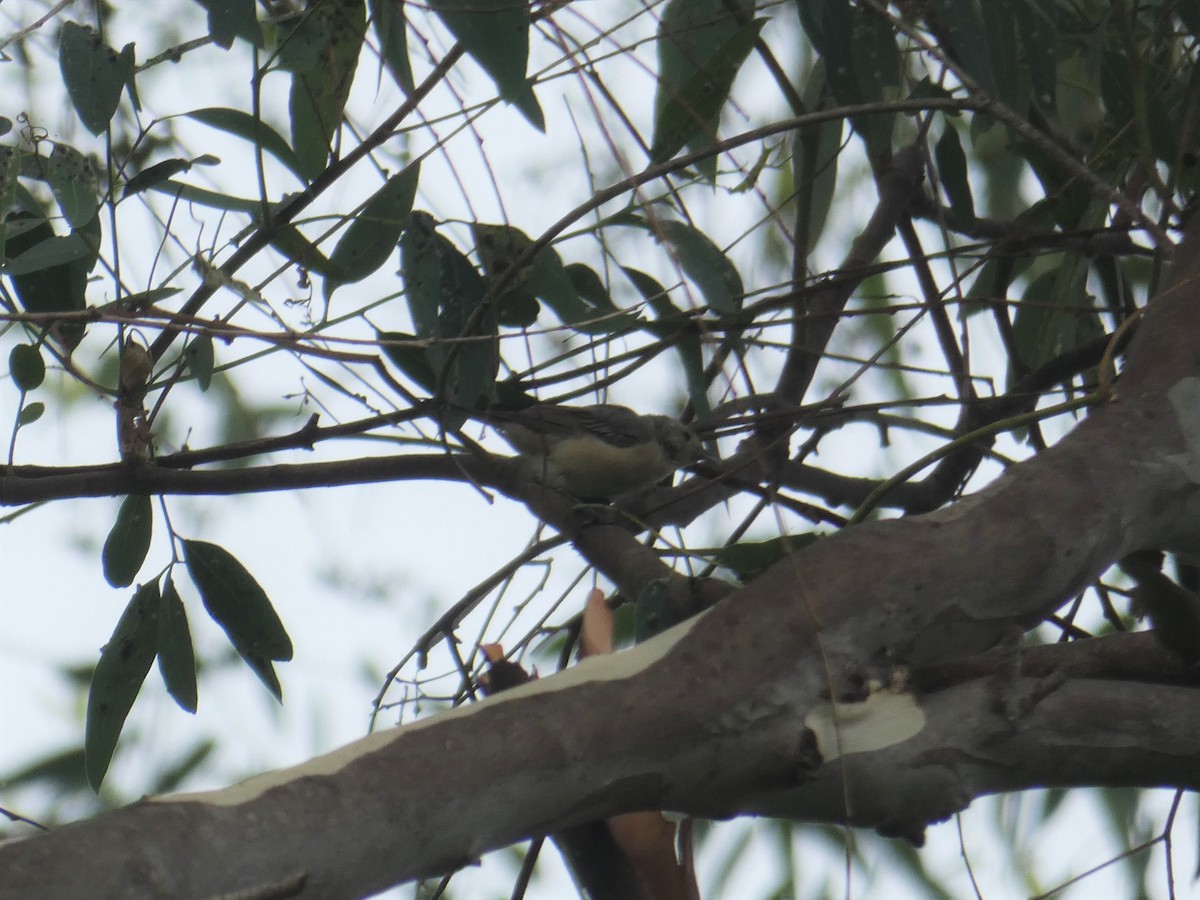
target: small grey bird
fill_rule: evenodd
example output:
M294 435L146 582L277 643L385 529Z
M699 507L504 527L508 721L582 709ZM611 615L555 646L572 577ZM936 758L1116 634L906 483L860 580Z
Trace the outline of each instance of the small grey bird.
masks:
M621 405L604 404L577 407L542 404L515 411L489 410L484 416L532 466L536 478L548 485L581 498L607 498L650 487L685 465L708 457L696 433L675 418L662 415L641 415Z

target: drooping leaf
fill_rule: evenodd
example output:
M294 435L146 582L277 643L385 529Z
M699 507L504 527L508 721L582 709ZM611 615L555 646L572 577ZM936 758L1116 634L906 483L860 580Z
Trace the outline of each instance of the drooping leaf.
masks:
M119 509L116 520L105 541L102 553L102 564L105 578L113 587L125 587L132 584L147 555L152 537L153 517L151 500L148 495L131 495L124 499Z
M744 285L739 273L728 258L707 235L685 222L674 220L660 220L647 227L654 235L670 244L676 259L684 272L696 285L712 310L722 315L734 315L740 310L744 295Z
M998 97L991 45L978 7L975 2L965 2L961 0L933 0L933 7L942 26L941 37L949 43L960 63L969 75L989 97Z
M209 34L217 45L228 50L232 45L234 39L239 37L257 47L262 47L264 42L261 28L256 18L254 0L196 0L207 12Z
M398 368L429 394L433 394L437 388L437 376L431 364L425 347L418 345L420 340L414 335L402 332L386 331L377 331L376 336L384 352Z
M1077 254L1064 254L1061 264L1035 278L1026 290L1014 318L1013 332L1018 358L1010 363L1009 385L1023 372L1037 368L1070 346L1073 329L1071 319L1090 304L1085 292L1086 265L1079 260Z
M1032 87L1027 68L1022 65L1022 56L1014 7L1023 5L1019 3L984 3L979 4L984 27L982 38L988 45L998 99L1007 106L1023 115L1027 113L1032 97L1031 91Z
M395 81L407 95L415 88L407 47L407 31L404 10L404 0L368 0L368 8L379 45L380 55Z
M529 53L530 7L528 3L509 0L429 0L429 5L467 52L493 79L502 98L510 102L515 100L527 89L526 74Z
M638 316L623 310L614 303L604 280L594 269L584 263L572 263L563 267L576 295L584 303L578 319L569 323L576 330L585 334L608 334L619 333L639 325Z
M883 102L893 98L901 77L901 56L896 44L896 33L889 23L881 16L856 6L853 13L851 54L854 62L854 74L859 86L859 95L863 102ZM861 134L871 153L878 156L890 153L895 116L890 113L854 117L853 127Z
M852 11L848 0L826 0L816 3L805 0L796 0L797 10L806 35L824 64L824 72L834 96L841 105L851 105L863 102L861 87L856 77L853 55L853 24Z
M411 214L419 178L419 163L414 162L399 173L390 177L384 185L373 195L343 233L329 259L331 273L324 281L324 296L327 303L339 285L360 281L374 273L384 264L395 249Z
M332 268L329 260L316 244L311 241L294 224L288 223L269 230L269 241L271 246L292 261L308 271L317 273L327 277L332 273Z
M935 146L935 158L942 187L949 199L951 209L957 219L956 228L972 228L976 220L973 197L968 175L966 155L963 151L955 128L948 124Z
M797 250L806 256L812 252L824 229L836 187L842 139L843 125L841 118L796 129L792 145L792 178L797 202L800 206L796 231ZM813 110L822 109L831 101L825 80L825 61L819 58L810 73L804 98L806 107Z
M655 125L650 157L656 163L669 159L687 145L699 152L715 142L719 115L727 100L736 76L752 49L765 20L741 21L722 0L672 0L661 18L657 41L659 68L655 102ZM710 178L715 174L716 159L709 159L705 167Z
M91 28L69 21L64 23L60 37L60 67L69 96L83 124L94 134L98 135L104 132L116 111L122 92L133 76L135 62L133 44L129 44L119 53L107 46Z
M1057 4L1052 0L1025 0L1011 5L1023 49L1022 57L1029 70L1034 93L1038 103L1047 109L1053 109L1056 101L1058 74L1058 29Z
M193 540L183 540L185 560L189 574L199 593L210 616L224 629L234 648L276 698L282 702L282 692L271 661L289 661L294 653L291 640L266 594L256 580L235 557L222 547L211 543Z
M191 111L184 116L248 141L274 157L296 175L303 178L303 168L295 152L279 134L260 118L238 109L213 107Z
M59 795L81 790L86 786L84 749L80 746L73 746L68 749L56 751L39 757L32 762L15 771L5 773L4 782L12 788L29 784L41 784Z
M206 739L199 742L193 747L177 762L172 764L158 774L148 788L148 793L153 796L173 793L177 792L185 781L194 773L201 771L204 764L217 748L217 742L211 739Z
M37 346L26 344L16 344L10 352L9 361L9 368L12 379L18 388L23 392L33 391L43 383L45 374L45 363Z
M305 178L310 181L324 170L333 148L333 140L341 125L344 110L366 33L365 0L327 0L310 8L300 17L306 29L317 28L324 39L313 65L294 72L289 101L293 148Z
M473 264L447 239L436 232L436 224L428 213L414 212L401 240L401 260L409 307L418 336L433 341L427 352L430 363L437 376L440 392L457 406L474 409L486 404L494 390L494 382L499 363L497 322L494 304L485 303L488 285Z
M98 790L108 769L122 728L157 653L158 619L160 598L157 583L151 582L136 591L119 620L110 640L104 647L94 672L88 697L84 744L86 773L92 789Z
M706 419L711 413L711 406L708 401L701 336L693 320L672 303L664 286L651 276L639 270L622 266L623 271L646 301L655 314L655 321L644 326L662 341L669 341L678 353L685 376L689 396L698 419Z
M521 113L528 122L541 132L545 132L546 126L544 113L533 89L533 81L528 79L523 88L511 102L514 107Z
M190 340L184 350L184 355L187 362L188 369L196 380L198 386L202 392L207 391L211 383L215 361L213 342L211 336L206 334L201 334L194 337Z
M193 713L197 710L198 697L194 651L185 608L171 579L168 575L162 594L158 623L157 646L159 670L168 692L183 709Z
M842 106L887 100L890 87L900 84L899 52L895 45L896 34L877 14L849 4L848 0L825 0L819 3L797 0L796 4L806 33L824 64L824 75L835 100ZM862 137L873 155L881 155L890 150L894 116L886 115L855 116L851 121L855 131Z

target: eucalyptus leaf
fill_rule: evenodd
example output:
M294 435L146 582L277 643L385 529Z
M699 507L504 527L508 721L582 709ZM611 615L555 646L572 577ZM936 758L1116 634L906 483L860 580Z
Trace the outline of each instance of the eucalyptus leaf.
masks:
M13 381L22 392L28 392L34 390L43 383L45 374L45 363L37 346L26 344L17 344L11 349L9 357L9 369Z
M363 280L383 266L395 249L412 212L420 173L419 163L414 162L399 173L390 177L369 200L343 233L329 259L330 273L324 281L324 295L327 303L338 286Z
M194 651L186 611L172 579L168 575L162 594L158 622L157 649L160 674L169 693L182 708L193 713L197 710L198 696Z
M106 45L91 28L67 20L63 25L60 35L60 67L69 96L83 124L94 134L98 135L104 132L116 111L122 91L133 78L134 68L133 44L129 44L119 53Z
M271 662L291 660L293 653L291 640L265 592L255 579L237 559L225 549L215 544L185 539L182 543L188 572L199 593L210 616L224 629L234 648L278 700L282 701L282 693Z
M529 33L532 22L529 3L510 0L429 0L429 8L434 11L467 52L494 80L502 98L510 102L517 99L527 88L526 75L529 52Z
M110 764L123 726L157 653L158 640L159 590L157 584L153 582L138 589L126 607L110 639L103 649L93 675L88 696L84 744L86 774L92 789L98 791Z
M116 520L105 541L101 556L105 580L114 587L125 587L132 584L145 560L152 539L153 517L150 496L130 494L122 501Z

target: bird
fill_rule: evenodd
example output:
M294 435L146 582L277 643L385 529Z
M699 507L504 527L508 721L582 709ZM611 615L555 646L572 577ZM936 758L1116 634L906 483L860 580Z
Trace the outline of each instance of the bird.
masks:
M534 477L549 486L584 499L610 499L619 495L650 488L685 465L709 457L693 429L671 416L638 413L624 406L609 404L582 406L537 404L518 410L489 409L483 416L529 464Z

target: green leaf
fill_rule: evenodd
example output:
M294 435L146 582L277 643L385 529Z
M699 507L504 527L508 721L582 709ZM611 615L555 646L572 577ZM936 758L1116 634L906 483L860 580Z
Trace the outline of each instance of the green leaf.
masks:
M437 375L430 363L425 347L419 344L420 339L414 335L403 332L385 331L376 331L376 337L384 352L399 369L429 394L433 394L437 389Z
M168 692L182 708L193 714L197 709L198 697L194 651L186 611L172 580L168 575L163 592L158 621L157 646L159 670Z
M105 579L114 587L125 587L131 584L144 562L152 539L153 518L151 500L148 495L128 495L122 502L115 522L106 539L102 553L102 562Z
M685 375L689 395L698 418L705 419L711 414L711 407L707 395L707 383L704 372L704 360L700 333L692 319L672 303L664 286L648 274L632 268L621 267L658 318L655 322L646 325L646 329L654 334L661 340L671 342L679 356Z
M973 197L968 175L966 157L963 151L955 128L948 124L935 146L935 156L942 187L949 199L951 209L957 219L956 228L972 228L976 220L973 202Z
M64 216L73 228L79 228L89 223L95 216L100 204L100 195L95 171L89 160L77 150L67 145L55 142L49 158L41 161L45 180L51 189Z
M388 180L368 201L341 236L329 260L331 273L324 281L324 296L327 303L338 286L362 280L375 272L384 264L395 249L411 214L419 179L419 163L414 162Z
M324 38L314 65L294 74L289 99L292 143L304 177L310 181L324 170L332 150L334 136L341 127L345 103L350 91L366 31L365 0L327 0L310 8L302 17L308 26L319 29Z
M86 260L94 254L94 249L80 232L64 237L56 237L47 221L44 228L38 228L34 236L38 241L31 246L12 234L6 242L7 251L19 253L4 265L3 272L13 278L65 267L69 264ZM60 311L82 307L64 303L72 292L69 286L65 292L56 290L54 298L32 294L32 302L24 300L23 305L31 311ZM22 246L29 246L23 251Z
M18 179L22 169L23 163L27 155L16 149L11 147L0 146L0 210L8 210L15 206L19 183ZM3 256L3 244L0 242L0 256Z
M513 102L527 90L526 71L528 63L531 16L529 3L510 0L429 0L429 8L435 12L467 52L493 79L503 100Z
M575 330L585 334L609 334L621 332L638 326L640 321L637 315L624 311L614 303L603 279L594 269L582 263L571 263L563 268L577 297L583 302L583 308L577 319L568 323Z
M255 14L255 0L196 0L207 12L209 34L217 45L225 49L230 49L235 38L240 37L256 47L262 47L264 43L262 31Z
M854 61L854 75L858 83L861 102L883 102L894 98L900 84L901 64L894 30L883 17L855 6L852 18L852 33L851 54ZM882 156L890 153L895 116L891 114L856 116L852 125L862 136L872 154Z
M4 262L3 271L9 278L22 308L33 313L77 312L84 310L87 277L99 257L100 217L95 216L82 228L65 237L57 237L48 220L21 210L10 215L3 223L5 252L8 257ZM78 344L85 332L82 321L42 323L69 350Z
M719 564L733 571L742 583L751 582L787 553L798 551L820 539L822 535L815 533L802 533L760 541L745 541L721 548L716 555Z
M98 790L110 764L120 733L157 652L158 616L160 596L157 584L153 582L136 591L119 620L110 640L104 647L92 678L88 699L84 742L87 779L94 790Z
M177 792L186 780L193 774L201 771L204 764L217 748L217 743L211 739L206 739L196 744L182 759L171 765L155 777L148 790L149 795L155 796Z
M403 9L403 0L368 0L369 13L378 39L380 55L395 81L407 95L414 90L414 81L407 48L407 34L406 21Z
M149 185L149 189L201 205L232 212L244 213L256 216L263 212L263 202L258 199L243 198L216 192L175 181L167 181Z
M22 407L18 415L17 422L17 426L20 427L31 424L41 418L45 411L45 404L39 401L34 401Z
M485 407L494 390L494 382L499 363L497 322L494 304L484 304L488 285L473 264L448 240L436 232L434 219L427 213L415 212L401 239L401 259L409 307L418 336L435 341L427 351L431 366L438 376L439 392L458 406L468 408Z
M806 0L797 0L797 6L805 31L823 63L823 75L838 106L888 100L889 89L899 84L900 73L899 54L895 44L896 36L890 27L876 14L851 5L845 0L827 0L817 3ZM894 116L890 115L854 116L851 124L875 156L890 150Z
M276 698L282 702L282 692L271 662L291 660L293 653L292 643L281 621L262 588L240 562L222 547L207 542L183 540L185 560L189 574L199 593L209 614L226 632L234 648Z
M120 54L103 43L100 37L90 28L68 21L63 26L60 36L60 67L69 96L82 122L94 134L98 135L104 132L116 111L123 90L133 77L134 61L133 44L127 44Z
M214 366L214 350L211 335L203 334L194 337L183 350L188 369L196 380L198 386L202 392L207 391L211 383Z
M1013 322L1013 333L1018 357L1012 363L1023 367L1023 372L1036 369L1067 348L1069 344L1068 335L1073 329L1071 325L1072 311L1086 308L1091 302L1085 291L1086 265L1074 254L1063 254L1060 264L1036 277L1024 293ZM1022 372L1010 363L1009 385L1019 376Z
M509 225L473 222L471 227L476 246L490 290L494 291L502 279L507 286L494 298L499 308L499 324L512 327L526 327L535 323L541 310L530 283L534 263L542 262L543 252L547 258L555 252L548 247L525 264L522 270L516 275L509 274L534 242L521 230ZM551 289L564 289L572 302L579 303L573 289L558 260L560 283ZM548 287L554 281L553 266L543 266L543 280Z
M676 624L665 579L657 579L645 585L640 592L635 602L634 633L635 643L640 643Z
M1013 8L1021 3L984 3L979 4L984 27L981 37L988 44L999 100L1020 115L1027 114L1031 100L1031 83L1023 63L1017 28L1017 23Z
M698 152L715 143L720 113L728 99L734 80L753 47L765 20L761 19L741 24L721 0L673 0L662 17L658 37L659 73L656 91L654 137L650 153L651 162L664 162L687 145ZM714 158L706 173L710 178L716 174Z
M545 133L545 118L539 102L533 90L532 80L528 80L524 87L511 102L530 124L540 131Z
M272 156L303 180L303 167L295 152L277 132L259 118L244 111L230 108L210 107L188 112L185 116L231 135L242 138Z
M853 48L853 24L852 11L848 0L825 0L819 3L808 0L796 0L797 9L806 34L824 64L824 71L835 99L842 105L851 105L863 102L860 84L855 75Z
M740 311L744 296L744 286L739 273L722 251L703 233L682 221L662 220L656 223L652 233L670 243L685 274L697 285L711 309L721 315L732 315Z
M807 256L815 247L824 229L836 187L842 140L843 122L838 119L797 129L793 139L792 173L793 184L800 210L796 233L797 251ZM810 75L804 99L807 109L823 109L829 98L824 76L825 62L818 59Z
M291 260L305 269L328 277L332 271L330 262L323 252L295 226L290 223L270 229L269 240L271 246Z
M176 287L161 287L126 295L123 299L124 305L128 308L138 310L144 309L181 292L182 288Z
M1054 0L1024 0L1011 5L1023 51L1022 57L1029 70L1031 80L1037 102L1047 109L1054 110L1056 98L1058 75L1058 34L1057 5Z
M17 344L10 350L9 363L10 373L14 382L22 392L28 392L34 390L43 383L45 374L45 364L37 345Z
M132 196L157 184L168 180L178 174L189 171L192 166L191 161L183 158L171 158L150 166L137 173L126 182L122 194L125 198Z
M999 97L993 68L992 53L985 27L975 0L933 0L933 7L942 26L941 35L953 50L960 63L967 73L989 97Z

